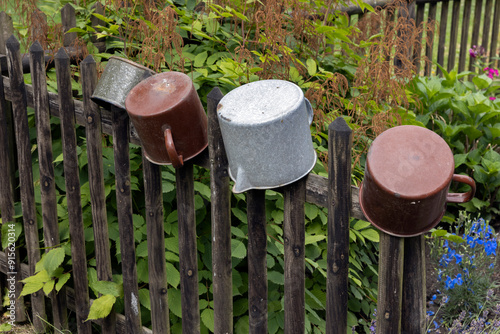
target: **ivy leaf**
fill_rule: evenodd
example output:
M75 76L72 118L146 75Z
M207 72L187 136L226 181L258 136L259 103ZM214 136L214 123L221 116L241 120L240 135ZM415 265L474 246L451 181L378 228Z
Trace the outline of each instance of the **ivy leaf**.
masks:
M92 284L92 288L99 293L103 295L110 295L115 297L119 297L123 295L123 285L110 281L98 281Z
M375 230L370 228L360 231L360 232L365 238L373 242L379 242L380 240L380 236L378 232Z
M201 194L205 199L210 200L211 196L211 190L209 186L200 182L196 181L195 183L194 181L194 190Z
M151 310L151 302L150 297L149 290L144 288L145 289L141 289L138 291L139 299L139 300L142 306L144 306L146 309Z
M50 276L52 276L54 271L61 265L64 260L65 256L65 252L63 248L62 247L58 247L51 250L47 253L46 252L45 258L43 263L43 267L47 272Z
M247 252L246 249L245 245L241 241L233 239L231 241L231 253L232 257L238 258L241 259L245 258Z
M268 280L276 284L280 285L284 285L284 274L277 271L268 271L267 278L268 276Z
M311 220L311 221L317 217L319 210L316 206L309 203L305 203L305 214L307 218Z
M214 310L212 309L207 308L202 311L201 316L203 323L209 330L213 332L214 330Z
M98 319L104 318L109 315L111 311L116 300L115 296L111 295L104 295L94 300L90 308L89 314L87 320Z
M181 299L181 295L180 290L175 289L171 288L173 289L168 289L168 303L170 311L175 315L180 318L182 318Z

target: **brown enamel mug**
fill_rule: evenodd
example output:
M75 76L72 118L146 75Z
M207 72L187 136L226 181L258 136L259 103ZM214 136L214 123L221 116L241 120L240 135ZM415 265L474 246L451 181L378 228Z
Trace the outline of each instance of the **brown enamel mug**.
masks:
M369 221L381 230L391 235L402 237L408 237L423 234L438 224L446 211L446 203L463 203L469 201L473 198L476 186L473 179L465 175L454 174L454 157L446 142L437 134L425 128L416 126L398 126L385 131L375 139L369 150L367 158L364 179L360 188L360 202L362 210ZM452 181L460 182L469 185L471 189L465 193L448 193Z
M176 168L181 167L185 161L194 157L203 151L208 146L207 135L207 117L193 84L190 78L185 74L178 72L167 72L157 74L137 84L128 94L125 101L126 109L141 141L146 158L153 163L161 165L171 164Z

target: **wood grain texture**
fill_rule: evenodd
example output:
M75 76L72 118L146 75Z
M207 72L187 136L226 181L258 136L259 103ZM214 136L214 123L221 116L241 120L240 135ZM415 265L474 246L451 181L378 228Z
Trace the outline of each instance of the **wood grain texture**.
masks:
M351 156L352 132L343 118L339 117L332 122L329 127L329 185L328 227L327 256L327 300L326 327L327 333L345 333L347 329L349 253L349 236L351 197Z
M23 75L21 68L20 45L13 35L6 42L9 77L11 78L12 103L19 173L21 203L22 207L25 239L29 266L31 276L35 273L36 264L40 259L40 249L38 235L35 198L34 194L33 175L31 157L31 147L27 111L27 105L26 92ZM33 323L37 331L44 332L46 328L46 323L41 319L46 319L46 314L45 309L43 292L39 291L31 295L31 300L33 311Z
M92 333L91 324L85 321L88 316L90 306L89 300L86 253L81 202L80 184L76 137L74 115L74 107L71 87L70 64L69 57L62 47L55 56L55 61L57 76L57 82L59 94L60 115L64 162L64 169L67 203L68 216L71 242L71 247L73 271L72 275L75 289L78 293L76 296L76 312L78 333Z
M431 74L432 68L433 54L435 35L434 31L436 26L435 23L436 19L437 3L430 3L429 5L427 22L426 24L428 28L427 31L427 35L425 43L426 45L426 55L427 61L425 65L425 75L428 76Z
M71 4L67 3L61 10L61 19L63 34L63 46L66 47L70 46L74 44L77 37L77 32L72 32L68 33L67 31L76 26L76 21L75 8Z
M60 241L59 232L55 183L53 160L51 128L48 101L46 77L44 55L44 51L39 43L35 42L30 49L31 77L34 90L34 104L37 132L37 138L40 176L41 202L44 239L46 252L50 251L53 247L58 246ZM53 319L52 324L58 329L63 330L68 328L68 317L66 307L65 290L58 292L53 291L51 295Z
M304 333L305 329L305 215L306 186L305 177L289 185L284 187L284 221L283 225L284 243L284 298L285 320L284 329L286 333Z
M459 16L460 12L461 0L454 0L452 8L452 14L450 34L449 41L449 48L447 70L449 72L455 68L456 62L456 56L458 36L459 28L458 30L459 20L460 22Z
M214 324L214 333L233 333L233 327L232 270L231 247L231 201L230 183L228 171L228 163L216 110L219 102L223 96L219 88L215 88L207 95L208 139L208 146L210 161L211 212L212 254L213 294L214 302L214 318L218 320Z
M464 5L464 9L462 19L462 26L460 42L459 62L458 69L459 73L465 70L467 61L470 57L468 50L471 46L469 40L468 42L469 32L470 21L471 13L472 1L465 1Z
M441 3L441 16L439 22L439 38L437 48L438 48L437 59L437 63L441 65L445 69L445 43L447 35L448 15L449 1L445 1ZM438 75L442 75L441 71L438 67L437 72Z
M102 152L101 116L100 109L90 98L94 90L97 83L97 75L96 64L92 56L88 56L80 65L81 79L83 95L83 100L84 114L87 120L86 125L87 153L89 180L90 199L92 214L92 222L94 238L97 278L101 281L112 281L112 274L109 235L108 228L105 191ZM102 333L109 334L116 332L116 315L113 309L110 314L102 320Z

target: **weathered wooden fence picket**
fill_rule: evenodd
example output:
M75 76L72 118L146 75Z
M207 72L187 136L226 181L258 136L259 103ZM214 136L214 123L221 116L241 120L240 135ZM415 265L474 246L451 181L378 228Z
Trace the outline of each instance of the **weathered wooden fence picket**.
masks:
M140 144L123 110L99 108L90 98L97 81L96 64L91 55L79 64L84 101L73 100L69 81L71 53L62 48L55 55L58 94L48 93L45 78L46 55L39 43L31 45L28 57L22 57L18 41L13 37L10 19L2 12L0 16L0 70L2 74L0 82L0 210L3 225L14 222L14 202L21 201L28 263L10 262L8 253L0 253L0 271L5 274L15 273L16 294L22 290L21 279L33 274L41 254L36 220L27 107L35 109L43 218L44 248L49 249L59 243L52 142L49 117L60 117L64 157L64 175L67 194L74 286L50 294L52 324L59 329L67 329L67 309L76 312L78 333L92 333L91 322L86 321L90 305L80 191L80 184L75 133L75 125L85 127L97 275L99 280L112 281L111 260L103 172L102 133L112 135L115 166L117 207L124 283L124 315L112 313L106 318L95 322L100 325L102 333L170 333L164 234L161 167L143 159L147 233L149 281L152 329L145 328L141 324L132 215L129 153L129 142ZM328 208L326 333L347 333L349 244L349 217L365 219L359 204L359 189L350 185L352 133L341 117L329 126L329 178L312 174L277 191L284 193L284 296L286 333L304 333L305 316L304 255L304 202ZM203 153L176 171L183 333L199 333L198 277L193 174L193 164L211 170L212 269L215 333L233 333L231 242L231 193L229 185L228 164L215 110L223 94L216 87L207 97L209 145ZM422 333L425 326L425 309L424 246L422 237L397 238L381 233L377 333ZM416 23L436 19L436 5L440 7L439 42L426 46L426 56L431 59L437 44L437 62L450 69L456 64L455 53L459 50L458 68L464 71L470 44L482 44L492 55L497 55L500 14L500 0L479 0L475 1L474 27L482 26L481 34L474 32L469 43L468 32L472 1L465 0L463 13L459 13L461 1L417 0L410 12L416 14ZM248 233L248 305L250 333L266 333L268 328L265 190L247 191ZM46 299L40 291L31 295L32 320L37 331L46 332ZM16 320L26 320L24 302L17 302ZM24 83L23 72L31 72L32 86ZM458 15L463 19L461 39L458 44ZM450 1L453 5L451 27L447 21ZM444 45L444 37L451 31L449 46ZM351 15L359 14L356 9L346 8ZM427 75L433 68L429 66L424 69Z

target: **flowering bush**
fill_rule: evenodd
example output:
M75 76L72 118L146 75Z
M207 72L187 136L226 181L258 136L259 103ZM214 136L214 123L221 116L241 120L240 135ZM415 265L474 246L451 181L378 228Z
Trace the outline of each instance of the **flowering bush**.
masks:
M497 244L496 236L493 230L485 220L481 218L474 221L468 217L461 214L455 233L449 233L443 230L436 230L432 231L431 243L433 256L437 263L438 277L437 277L440 287L436 294L432 296L430 304L437 303L437 295L443 295L439 304L439 315L445 325L457 328L467 329L471 326L478 326L482 322L483 327L488 325L488 313L493 310L492 315L497 316L495 305L496 297L493 292L494 283L491 278L495 268ZM434 311L429 311L428 316L435 316L432 320L434 329L439 328ZM461 237L457 235L461 232Z

